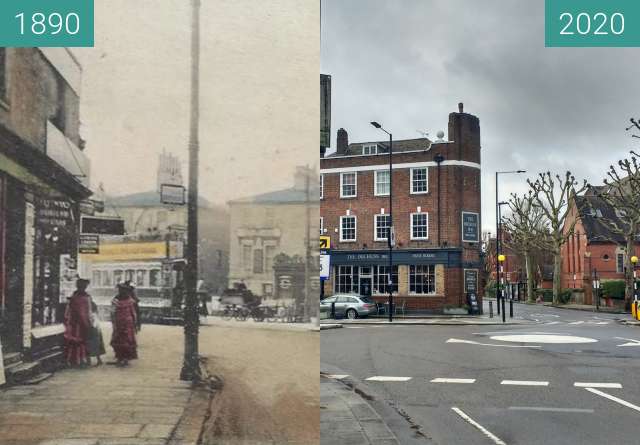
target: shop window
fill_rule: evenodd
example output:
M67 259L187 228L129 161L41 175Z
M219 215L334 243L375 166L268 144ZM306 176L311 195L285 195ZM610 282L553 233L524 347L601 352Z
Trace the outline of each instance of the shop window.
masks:
M356 241L356 216L340 216L340 242L351 241Z
M373 271L373 294L389 294L388 281L388 274L389 266L374 266ZM392 286L391 290L394 294L398 292L398 266L392 266Z
M412 294L424 295L435 294L436 290L435 281L435 265L409 265L409 292Z
M101 283L103 287L111 287L115 286L116 283L114 283L113 274L112 272L108 270L104 270L101 274L102 275L102 279Z
M358 266L336 266L335 273L335 284L334 289L336 293L357 293L359 281L358 272Z
M94 271L92 272L91 285L93 287L100 287L102 282L101 277L101 272L99 271Z

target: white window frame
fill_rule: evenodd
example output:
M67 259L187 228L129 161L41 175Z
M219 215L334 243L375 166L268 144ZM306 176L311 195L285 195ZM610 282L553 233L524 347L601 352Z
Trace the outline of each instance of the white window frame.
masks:
M414 167L410 168L410 194L415 195L424 194L428 194L429 192L429 168L425 166L426 167ZM426 190L424 191L414 191L414 170L424 170L426 175L425 182L426 180Z
M320 174L320 199L323 199L324 191L324 174Z
M387 214L378 214L374 215L374 241L388 241L388 235L382 238L378 238L377 233L377 223L378 217L383 216L388 217L391 215ZM388 230L387 229L387 234L388 234Z
M374 196L389 196L389 193L379 193L378 190L378 174L380 173L384 173L388 175L389 175L389 170L376 170L374 173ZM389 183L389 190L391 186L391 177L389 176L389 180L388 185Z
M378 144L363 144L362 150L362 154L365 155L374 155L378 153ZM365 149L369 149L369 153L365 153Z
M412 265L408 265L407 270L407 283L409 291L409 295L422 296L433 296L438 295L437 274L437 269L436 265L426 265L414 264ZM423 293L411 292L410 288L411 286L411 266L417 267L418 266L422 266L433 267L433 275L434 279L433 284L433 292Z
M617 252L616 255L616 273L620 274L624 273L626 262L625 254L623 253ZM622 255L622 269L619 268L620 264L619 260Z
M429 213L427 212L415 212L410 214L410 239L413 240L428 240L429 238ZM413 219L414 215L426 215L426 237L414 237L414 231L413 233L414 225L414 221Z
M353 171L349 172L346 172L340 173L340 198L353 198L357 197L357 182L358 176L357 172ZM344 188L344 176L346 175L353 175L354 177L354 195L344 195L343 190L344 192L343 186Z
M320 235L322 236L324 232L324 223L322 215L320 218L320 229L319 227Z
M342 215L344 216L340 216L340 220L339 235L340 242L346 242L344 243L352 242L356 242L357 240L357 216L353 215ZM353 218L354 220L354 238L345 240L343 237L343 225L342 223L344 218Z

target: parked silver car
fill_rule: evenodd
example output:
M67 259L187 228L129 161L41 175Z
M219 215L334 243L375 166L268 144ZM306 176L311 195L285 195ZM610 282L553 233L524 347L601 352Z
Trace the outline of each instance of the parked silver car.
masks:
M336 317L345 317L349 319L355 319L373 314L377 314L377 308L376 304L372 298L367 296L363 296L356 294L337 294L320 301L320 312L329 315L331 312L331 306L335 301L335 309Z

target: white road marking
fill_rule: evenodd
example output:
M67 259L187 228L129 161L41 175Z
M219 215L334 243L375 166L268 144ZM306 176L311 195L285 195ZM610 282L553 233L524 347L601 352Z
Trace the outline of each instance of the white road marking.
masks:
M446 343L457 343L477 345L486 346L500 347L515 348L540 348L540 346L534 345L513 345L491 344L481 343L469 340L451 338L446 341Z
M570 322L567 324L573 325L577 325L585 323L584 321L573 321L575 322Z
M594 413L593 409L566 408L542 407L524 407L512 406L507 408L508 410L519 411L528 411L549 412L572 413Z
M560 322L558 321L555 321L551 322L545 323L545 325L551 325L560 324Z
M593 388L584 388L588 391L606 398L622 405L629 408L640 412L640 407L631 403L616 397L603 392Z
M412 379L412 377L405 377L385 376L374 376L366 379L364 380L369 381L391 382L404 382L408 381Z
M334 374L333 374L326 375L327 378L340 380L349 377L349 375L342 375Z
M429 381L432 383L455 383L470 384L474 383L477 379L454 378L436 378Z
M638 340L630 339L628 338L614 337L619 340L625 340L629 342L619 345L616 346L620 347L639 346L640 346L640 341Z
M601 325L607 325L611 322L605 321L601 322L596 322L592 324Z
M506 443L478 423L471 418L465 413L457 407L452 407L452 410L455 412L466 421L479 430L495 444L498 445L506 445Z
M621 389L622 385L619 383L603 383L579 382L575 382L573 387L590 388L610 388Z
M572 336L568 335L546 334L531 335L525 334L515 334L513 335L502 335L489 337L493 340L509 342L530 343L568 344L585 343L596 343L598 340L590 338Z
M536 316L549 317L554 317L558 318L560 317L559 315L551 314L538 313L534 313L530 315L532 316Z
M499 384L504 385L525 386L548 386L550 382L546 381L528 381L508 380L504 380Z

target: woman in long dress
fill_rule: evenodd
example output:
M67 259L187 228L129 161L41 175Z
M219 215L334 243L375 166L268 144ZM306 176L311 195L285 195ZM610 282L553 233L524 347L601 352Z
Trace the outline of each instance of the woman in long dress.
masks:
M136 303L132 296L132 287L126 284L118 285L118 294L112 301L112 312L113 332L111 341L111 345L114 350L118 366L127 366L130 360L137 358L136 326L137 324Z
M92 299L90 302L91 311L90 316L91 327L89 333L87 345L88 353L88 363L90 366L90 357L96 357L96 366L102 365L102 361L101 356L105 354L105 349L99 317L98 307Z
M76 290L68 300L68 304L66 309L64 322L65 326L64 341L65 339L65 355L67 366L84 366L88 358L87 353L87 343L91 326L90 319L90 297L86 290L89 284L89 280L79 278L76 282Z

